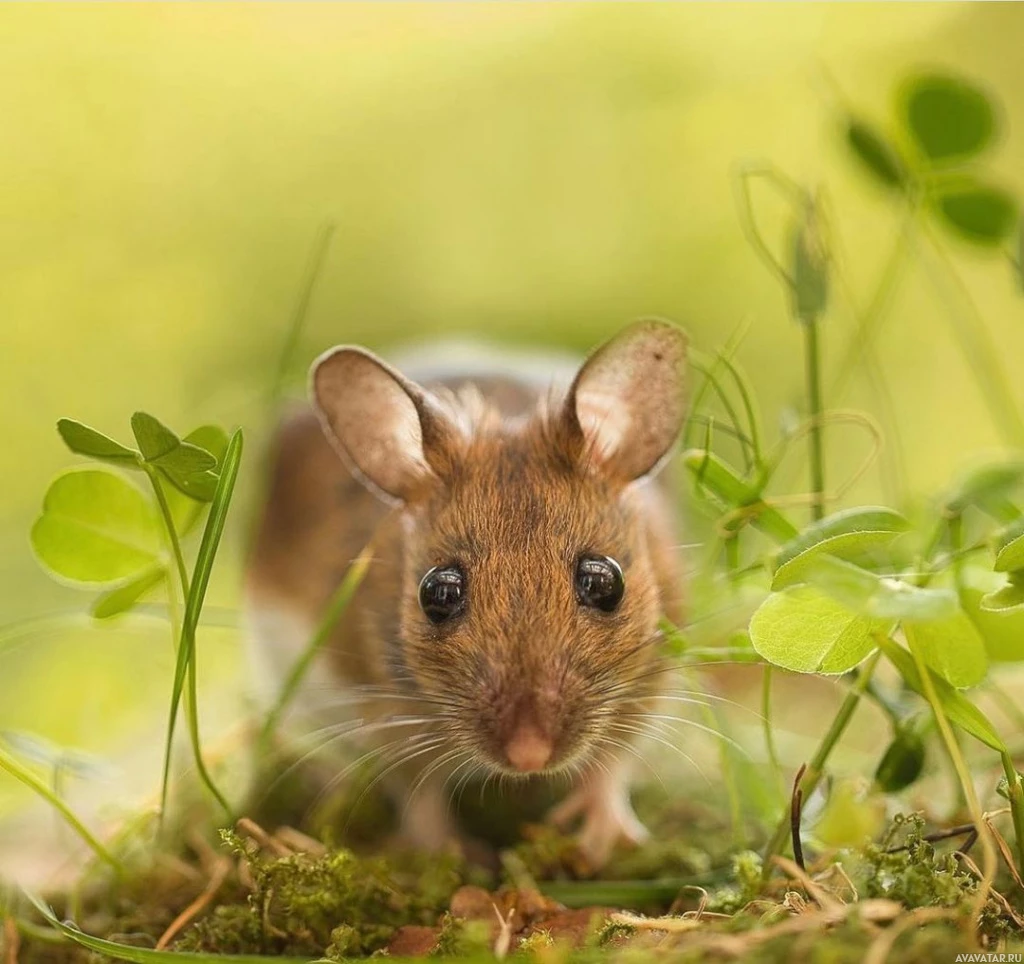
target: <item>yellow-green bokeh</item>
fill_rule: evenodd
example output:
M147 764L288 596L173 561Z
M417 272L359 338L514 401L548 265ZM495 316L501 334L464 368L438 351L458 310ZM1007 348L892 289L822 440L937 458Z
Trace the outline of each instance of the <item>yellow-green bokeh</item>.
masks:
M326 218L338 225L292 374L299 390L305 361L337 340L378 347L449 332L584 349L636 315L661 314L687 325L697 346L711 352L744 322L750 328L738 355L759 393L770 438L783 406L802 404L801 337L779 288L742 236L734 202L731 174L742 161L769 160L803 183L827 189L845 287L861 305L870 297L897 229L895 206L849 162L838 129L843 105L887 123L895 83L921 65L961 70L1000 100L1005 134L986 163L996 179L1024 195L1024 78L1019 71L1024 9L1016 4L517 4L8 4L0 7L0 447L0 623L86 606L86 596L52 584L31 558L26 536L51 476L72 461L53 428L58 416L73 416L127 441L129 414L144 407L183 432L203 420L245 425L250 435L241 496L213 601L236 603L247 499L256 484L264 414L258 404L273 371L313 236ZM0 647L0 727L31 729L59 741L122 753L161 724L171 647L160 625L112 635L77 628ZM1000 443L927 272L914 264L886 318L877 347L897 411L911 491L933 493L972 454ZM954 242L949 247L1024 402L1017 375L1024 352L1024 297L1004 256L978 254ZM877 395L862 376L843 400L829 399L828 386L852 330L850 304L839 290L825 326L826 403L877 410ZM833 479L851 470L864 451L855 434L838 433L830 443ZM768 198L763 209L768 237L783 238L785 211ZM879 473L874 470L849 498L880 498ZM227 678L232 651L210 642L211 658ZM0 812L15 797L0 777Z

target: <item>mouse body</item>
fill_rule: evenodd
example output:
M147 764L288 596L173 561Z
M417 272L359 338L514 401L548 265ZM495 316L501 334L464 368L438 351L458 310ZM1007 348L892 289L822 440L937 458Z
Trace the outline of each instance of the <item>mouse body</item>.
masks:
M657 650L660 617L681 620L682 593L675 500L655 478L674 447L685 416L686 337L675 325L656 320L636 322L577 364L542 356L520 358L444 348L391 366L363 348L341 346L321 355L310 371L310 404L285 418L273 442L266 499L247 569L245 600L247 635L262 699L270 701L309 641L348 567L369 544L372 554L365 576L308 674L289 724L295 731L320 726L363 739L379 764L383 783L397 803L404 835L415 847L442 848L456 838L448 804L452 789L471 779L565 779L570 789L550 816L561 826L580 821L580 848L599 867L622 837L637 842L646 834L630 807L627 779L635 742L644 734L667 668Z

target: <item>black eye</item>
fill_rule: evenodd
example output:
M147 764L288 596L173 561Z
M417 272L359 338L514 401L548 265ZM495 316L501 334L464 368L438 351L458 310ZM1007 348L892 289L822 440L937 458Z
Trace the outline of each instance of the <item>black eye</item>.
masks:
M419 600L422 610L431 622L438 624L460 613L465 605L465 577L461 570L456 567L435 567L427 572L421 581L419 588Z
M612 612L617 608L623 596L625 588L623 574L617 562L608 556L581 556L577 563L575 582L577 600L582 605L606 612Z

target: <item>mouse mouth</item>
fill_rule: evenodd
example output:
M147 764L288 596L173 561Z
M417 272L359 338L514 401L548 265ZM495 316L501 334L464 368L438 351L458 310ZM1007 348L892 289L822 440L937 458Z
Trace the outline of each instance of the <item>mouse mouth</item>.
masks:
M495 773L514 778L557 775L573 767L591 748L595 721L588 707L580 705L572 692L567 693L552 686L539 686L526 693L488 693L475 703L472 717L458 719L459 728L468 735L470 725L479 760Z

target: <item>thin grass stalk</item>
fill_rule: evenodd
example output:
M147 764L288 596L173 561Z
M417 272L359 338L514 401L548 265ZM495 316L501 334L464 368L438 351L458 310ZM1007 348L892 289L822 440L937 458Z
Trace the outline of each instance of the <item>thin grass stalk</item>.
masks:
M82 840L99 858L113 868L118 875L123 874L123 867L116 857L94 836L69 807L46 783L33 773L12 755L0 746L0 769L2 769L33 791L55 809Z
M303 652L293 665L273 705L267 714L260 732L257 745L261 758L268 751L274 735L288 707L296 695L315 658L327 641L365 576L373 556L373 546L368 544L351 564L329 603L321 620Z
M864 692L870 682L882 652L877 648L860 667L857 680L851 687L810 763L805 770L798 787L802 794L801 811L820 782L827 762L850 722ZM766 878L773 867L772 858L780 853L791 832L791 820L788 807L765 848L763 855L764 874Z

